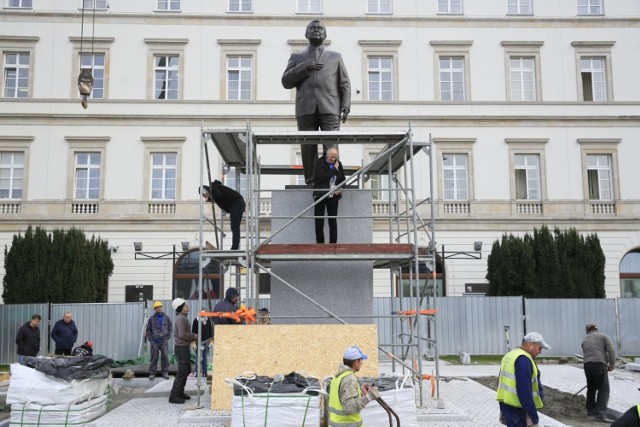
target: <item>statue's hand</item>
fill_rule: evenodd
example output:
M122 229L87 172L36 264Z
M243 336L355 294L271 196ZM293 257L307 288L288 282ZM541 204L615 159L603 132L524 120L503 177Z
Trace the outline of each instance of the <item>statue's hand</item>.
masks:
M347 108L342 108L341 113L341 119L342 123L345 123L348 117L350 110Z
M306 65L305 66L307 71L311 71L318 70L322 69L324 64L316 61L317 60L311 59L306 61Z

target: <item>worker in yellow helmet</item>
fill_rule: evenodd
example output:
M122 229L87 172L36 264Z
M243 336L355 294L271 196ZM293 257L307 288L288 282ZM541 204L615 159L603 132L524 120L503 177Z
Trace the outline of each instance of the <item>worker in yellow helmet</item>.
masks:
M543 407L543 389L540 379L540 373L534 359L541 353L542 349L550 348L540 333L532 332L525 335L520 346L505 355L502 360L498 384L497 398L500 406L500 421L510 427L526 427L539 424L539 417L537 411Z
M171 338L172 334L172 323L170 318L163 311L163 304L159 301L155 301L153 307L155 312L148 320L146 330L146 337L150 344L150 352L149 379L152 380L156 377L158 357L159 353L161 357L161 374L164 379L169 379L168 368L169 370L169 357L168 342Z
M343 362L339 367L338 371L330 384L329 397L329 427L339 427L343 426L353 427L362 426L362 418L360 412L370 401L378 399L380 395L377 388L373 386L369 387L365 385L361 388L355 373L359 371L363 363L368 357L356 346L351 346L343 353Z

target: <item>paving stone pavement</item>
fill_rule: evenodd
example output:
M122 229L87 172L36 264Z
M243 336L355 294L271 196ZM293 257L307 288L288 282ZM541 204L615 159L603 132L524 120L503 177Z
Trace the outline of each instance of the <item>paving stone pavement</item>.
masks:
M451 365L440 363L440 398L445 408L438 408L438 402L430 396L430 387L425 386L423 390L423 400L424 406L417 409L419 426L440 427L454 426L461 427L481 426L492 427L502 426L498 421L498 408L494 391L472 380L472 377L497 376L499 368L497 365ZM210 398L207 386L205 394L201 396L202 409L187 409L195 404L196 379L190 376L186 389L193 397L186 405L175 405L168 403L168 397L173 381L158 381L147 393L165 393L167 397L134 398L89 425L95 427L133 425L137 427L158 426L200 427L204 425L213 426L226 426L230 417L230 413L210 410ZM640 401L640 373L627 371L614 371L610 376L611 392L610 407L621 412ZM584 373L581 368L569 365L541 365L542 379L543 384L573 394L585 385ZM566 425L541 414L540 427L562 427ZM388 374L392 372L391 363L383 362L380 366L380 373ZM434 366L428 364L423 368L423 372L430 372Z

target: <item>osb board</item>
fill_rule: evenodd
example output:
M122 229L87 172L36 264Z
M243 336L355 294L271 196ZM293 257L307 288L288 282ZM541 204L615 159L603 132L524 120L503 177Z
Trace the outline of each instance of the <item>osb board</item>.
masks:
M335 374L345 349L357 344L368 357L358 375L367 376L378 376L378 338L377 325L216 325L213 358L212 391L212 409L231 411L232 388L225 382L225 378L234 378L244 372L250 371L262 375L288 374L293 371L304 371L319 379Z

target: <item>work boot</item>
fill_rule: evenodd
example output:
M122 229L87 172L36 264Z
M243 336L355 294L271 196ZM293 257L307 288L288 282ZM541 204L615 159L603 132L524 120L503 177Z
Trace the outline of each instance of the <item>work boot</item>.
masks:
M169 400L170 403L179 404L184 404L186 400L180 397L170 397Z
M595 421L606 423L608 423L609 424L614 422L616 420L612 418L611 418L606 414L599 414L595 416Z
M149 380L154 380L155 378L155 374L149 374Z
M179 397L185 400L190 400L191 398L190 396L183 392L183 393L179 395Z
M163 373L162 376L165 380L169 380L170 378L168 373Z

